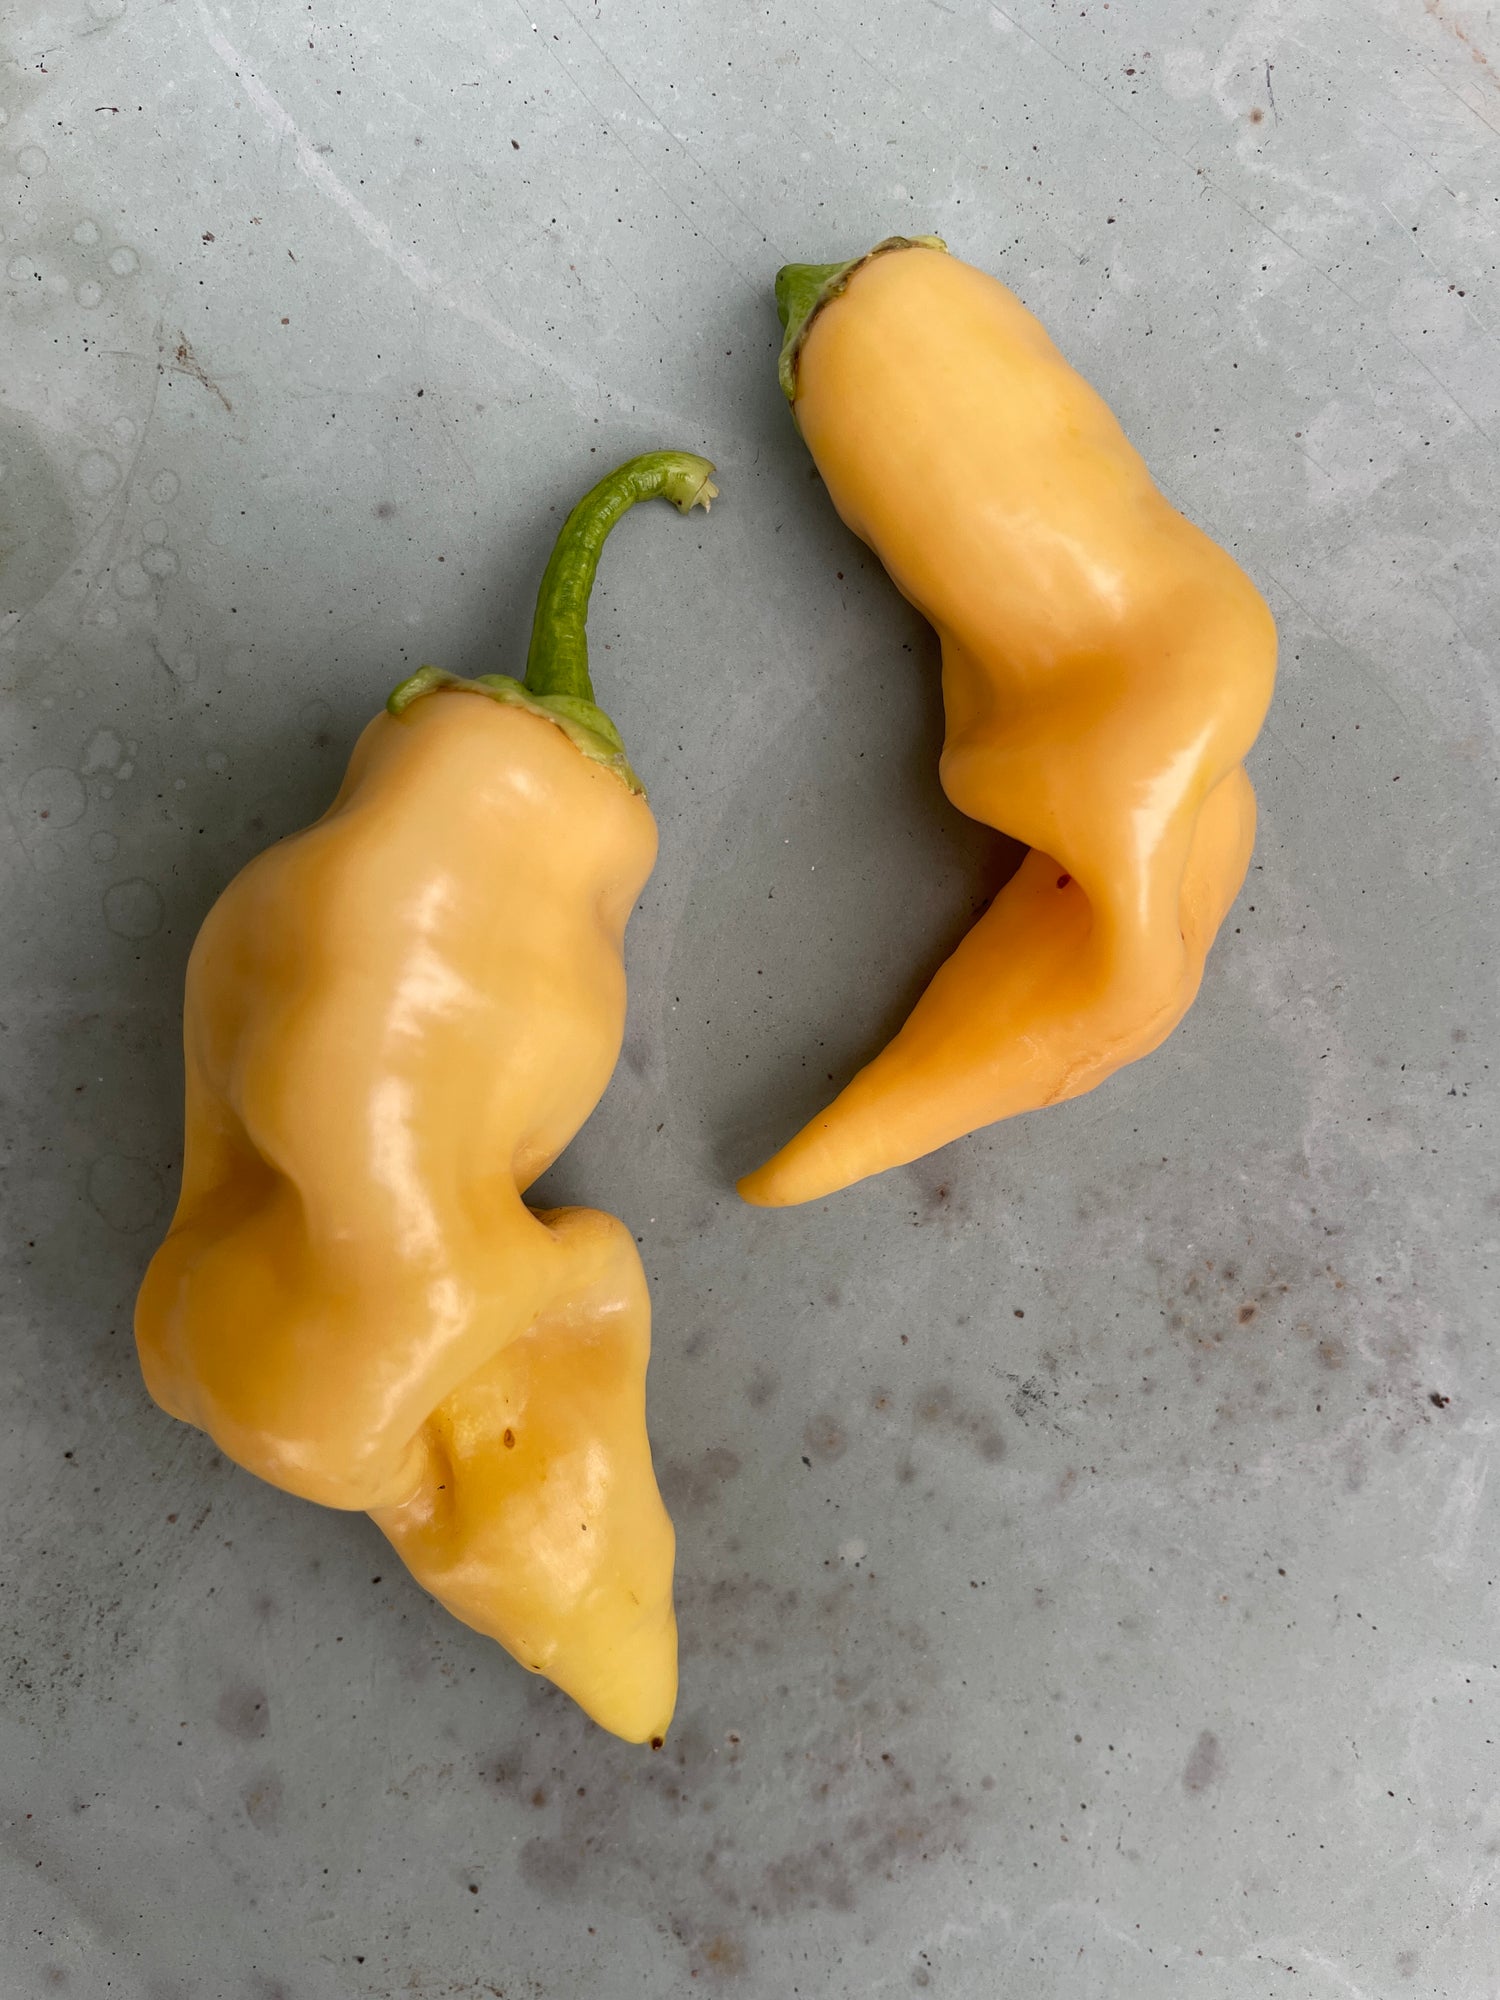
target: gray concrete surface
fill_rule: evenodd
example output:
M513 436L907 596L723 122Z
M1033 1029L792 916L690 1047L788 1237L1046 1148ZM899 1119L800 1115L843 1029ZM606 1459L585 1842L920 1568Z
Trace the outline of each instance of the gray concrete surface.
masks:
M1492 2000L1500 1990L1500 1587L1496 1587L1494 1042L1500 14L1491 0L828 1L816 10L707 1L14 0L0 11L0 653L5 699L3 1818L1 1993L138 2000L954 1995L967 2000ZM653 792L663 856L630 935L631 1030L614 1087L549 1187L629 1217L655 1283L652 1429L679 1526L684 1694L666 1754L620 1746L423 1599L366 1521L313 1510L253 1482L145 1399L128 1334L134 1286L169 1213L179 1152L178 984L195 925L237 865L325 804L359 725L412 663L515 668L555 515L608 460L669 442L716 456L724 494L710 521L639 512L611 546L594 620L600 685ZM887 1033L983 893L995 853L939 796L934 645L829 511L775 390L772 272L906 229L932 229L1012 283L1118 411L1170 494L1250 567L1281 620L1284 678L1252 767L1264 810L1257 862L1190 1019L1162 1053L1078 1104L1005 1126L803 1213L748 1212L729 1185Z

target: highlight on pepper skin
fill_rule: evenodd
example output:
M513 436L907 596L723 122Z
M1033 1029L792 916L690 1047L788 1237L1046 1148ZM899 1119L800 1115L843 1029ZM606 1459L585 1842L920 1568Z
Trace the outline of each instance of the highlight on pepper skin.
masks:
M995 1121L1076 1097L1161 1044L1195 999L1209 946L1242 884L1253 846L1256 801L1242 762L1265 717L1275 676L1276 634L1267 606L1231 557L1169 506L1103 400L1067 365L1035 318L996 280L948 255L938 238L895 238L847 265L785 267L776 284L786 339L780 375L798 426L843 521L868 544L941 639L946 735L939 771L946 795L966 814L1026 843L1032 852L928 986L901 1031L820 1114L738 1187L747 1202L775 1206L814 1200Z
M714 497L706 459L661 452L617 468L572 510L542 583L525 682L494 675L468 683L428 668L404 682L360 736L338 795L320 821L257 856L228 886L205 920L189 960L184 1015L186 1114L182 1196L137 1299L136 1338L146 1386L168 1412L207 1431L231 1459L285 1490L333 1507L369 1510L416 1578L456 1615L566 1690L598 1723L631 1742L660 1741L672 1716L677 1683L673 1532L653 1475L644 1408L651 1304L638 1250L624 1223L586 1208L534 1213L522 1198L591 1114L618 1060L625 1020L624 929L657 856L656 824L613 724L594 701L584 636L589 590L608 529L635 500L663 496L685 511Z

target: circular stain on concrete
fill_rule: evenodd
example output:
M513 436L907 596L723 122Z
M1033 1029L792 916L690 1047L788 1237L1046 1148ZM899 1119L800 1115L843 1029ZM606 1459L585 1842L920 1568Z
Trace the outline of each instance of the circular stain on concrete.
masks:
M104 498L119 485L121 477L119 465L109 454L99 450L90 450L80 457L76 469L79 482L85 493L92 499Z
M131 939L143 939L155 934L164 920L164 905L157 889L143 878L131 878L112 885L103 898L104 914L109 927L116 935Z
M33 773L22 786L20 800L25 818L39 830L51 830L71 825L81 818L87 806L86 790L76 773L61 767L46 767Z

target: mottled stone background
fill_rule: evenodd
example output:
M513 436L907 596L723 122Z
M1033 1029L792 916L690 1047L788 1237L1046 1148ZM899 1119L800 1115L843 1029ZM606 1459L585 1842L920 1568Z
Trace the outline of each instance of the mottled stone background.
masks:
M953 1995L968 2000L1493 2000L1500 1987L1500 1589L1496 1589L1494 1044L1500 11L1492 0L825 0L817 7L700 0L12 0L0 9L0 677L3 681L5 1295L1 1987L8 2000L380 2000ZM178 988L194 927L235 867L323 807L359 725L411 663L515 669L557 512L610 460L668 442L714 455L724 494L710 521L641 511L618 534L595 603L597 677L653 793L663 855L631 932L629 1041L610 1095L547 1186L628 1217L655 1283L652 1431L680 1530L683 1702L661 1757L626 1749L432 1606L365 1520L316 1511L256 1483L146 1401L130 1350L131 1296L171 1207L179 1155ZM1264 811L1256 863L1191 1016L1164 1051L1081 1102L1003 1127L804 1212L750 1212L730 1185L887 1034L987 889L996 847L942 801L934 642L832 515L776 392L773 270L931 228L1012 284L1119 412L1169 494L1247 564L1280 618L1284 673L1252 767Z

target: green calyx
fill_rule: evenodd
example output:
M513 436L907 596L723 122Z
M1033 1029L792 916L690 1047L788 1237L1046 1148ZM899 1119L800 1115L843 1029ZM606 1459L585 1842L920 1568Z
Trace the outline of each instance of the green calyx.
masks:
M892 251L918 247L946 251L946 243L935 235L913 237L895 236L883 240L865 254L847 262L821 265L788 264L779 271L774 285L777 309L785 334L778 365L779 382L789 403L796 404L797 372L800 353L819 310L844 291L853 275L873 258Z
M396 717L425 695L449 689L481 694L506 705L519 707L553 722L582 753L614 772L636 794L645 790L626 758L622 737L607 714L596 704L589 672L586 627L589 602L604 544L613 527L636 502L657 497L669 500L684 516L701 504L706 511L717 494L711 461L691 453L664 451L634 457L599 481L573 508L559 534L539 588L524 681L500 674L465 679L431 666L422 667L393 691L385 706Z
M398 717L417 700L437 691L452 690L481 694L505 706L516 707L554 723L582 753L616 773L633 793L642 793L645 789L626 758L622 737L608 715L593 702L569 695L533 695L522 681L506 675L486 675L467 680L434 666L424 665L393 691L386 702L387 713Z

